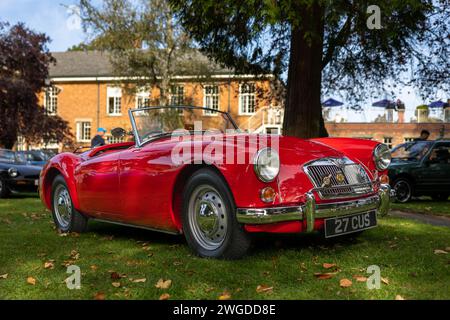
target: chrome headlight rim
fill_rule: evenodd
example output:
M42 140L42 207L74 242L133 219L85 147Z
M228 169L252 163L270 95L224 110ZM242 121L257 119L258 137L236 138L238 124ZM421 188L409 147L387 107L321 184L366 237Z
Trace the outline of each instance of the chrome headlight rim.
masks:
M265 183L269 183L274 181L278 177L280 170L280 160L278 152L272 148L268 147L258 151L254 159L254 169L255 173L259 180ZM271 169L275 170L272 173L268 172L264 172L264 168L265 164L261 163L264 159L263 157L269 156L269 153L272 160L267 161L272 164L274 160L276 165Z
M377 170L382 171L387 170L390 164L391 164L392 156L391 158L391 153L388 147L384 144L380 144L374 149L373 154L373 159L375 163Z
M19 176L18 170L16 168L12 167L8 169L8 173L10 177L15 178Z

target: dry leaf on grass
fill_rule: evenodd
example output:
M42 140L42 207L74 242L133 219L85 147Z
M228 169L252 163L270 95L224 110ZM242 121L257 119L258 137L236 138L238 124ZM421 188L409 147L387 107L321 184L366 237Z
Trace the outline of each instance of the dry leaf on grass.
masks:
M148 280L145 278L141 278L143 279L135 279L131 281L134 283L144 283Z
M314 276L320 280L323 280L332 278L335 274L336 273L315 273Z
M106 299L106 297L104 293L102 292L98 292L94 295L94 299L96 300L100 300L102 301Z
M44 269L54 269L54 262L52 261L48 261L44 263Z
M340 280L340 286L343 288L347 288L352 286L352 281L348 279L344 279L346 278Z
M36 279L32 277L28 277L27 279L27 283L31 285L36 285Z
M159 279L155 286L155 287L159 289L169 289L171 287L172 283L172 281L170 280Z
M443 250L437 249L435 249L434 252L434 254L448 254L448 252Z
M8 274L2 274L4 275L0 275L0 279L7 279L8 278Z
M389 279L381 277L381 282L385 284L385 285L389 285Z
M122 277L119 273L115 272L111 272L110 275L111 279L114 280L118 280L122 278Z
M169 300L170 299L170 295L166 293L165 293L161 295L159 299L161 301Z
M231 299L231 295L228 291L224 291L219 297L219 300L229 300Z
M367 282L367 277L359 275L354 275L353 278L358 282Z
M256 287L256 292L259 293L269 293L273 292L273 287L265 286L267 285L258 285L257 289Z
M396 295L395 300L406 300L400 295Z
M324 263L323 266L323 268L328 269L329 269L333 268L337 266L336 264L328 263Z
M93 271L97 271L98 270L98 266L94 265L90 266L90 269Z
M112 286L116 288L120 288L121 287L121 283L119 282L114 282L113 281Z

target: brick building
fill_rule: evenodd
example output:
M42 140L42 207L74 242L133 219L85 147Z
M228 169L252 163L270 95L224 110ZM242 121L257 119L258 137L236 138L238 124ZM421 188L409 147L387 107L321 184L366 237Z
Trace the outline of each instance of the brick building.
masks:
M50 115L58 115L68 122L75 139L75 145L88 145L98 127L102 127L110 131L117 126L132 130L127 113L129 109L152 105L158 105L159 89L155 87L138 90L133 96L119 84L120 78L114 76L108 55L100 52L92 51L90 52L74 52L52 53L57 61L56 65L50 67L50 74L49 85L40 95L41 103ZM258 78L246 75L235 75L226 69L216 68L205 79L187 74L176 76L170 90L170 105L186 105L203 106L214 109L230 112L240 127L250 128L254 123L255 115L264 113L265 109L278 104L275 99L274 88L275 78L270 75ZM44 146L27 146L19 143L18 149L34 148L63 149L61 145L51 143ZM107 136L110 142L115 142L111 136ZM280 128L282 123L277 123L275 127ZM205 118L215 115L205 114Z

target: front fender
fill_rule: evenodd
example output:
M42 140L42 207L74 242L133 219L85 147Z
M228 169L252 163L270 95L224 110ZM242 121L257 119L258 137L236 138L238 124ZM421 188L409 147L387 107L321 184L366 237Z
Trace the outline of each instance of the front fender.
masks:
M80 209L74 174L76 166L79 164L80 160L78 156L69 153L65 153L56 156L50 160L50 162L45 166L41 172L39 190L40 188L40 197L46 207L50 209L52 207L51 203L52 185L54 180L57 175L62 175L67 185L74 207L78 210Z

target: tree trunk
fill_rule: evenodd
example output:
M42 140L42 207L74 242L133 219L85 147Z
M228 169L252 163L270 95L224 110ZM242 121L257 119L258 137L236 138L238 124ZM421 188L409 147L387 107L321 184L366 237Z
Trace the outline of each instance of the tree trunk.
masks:
M324 35L324 8L315 1L311 6L300 6L299 11L301 18L301 23L292 27L290 57L289 69L288 73L287 96L283 129L284 135L305 138L321 137L328 136L322 115L321 96L322 70L323 39Z

